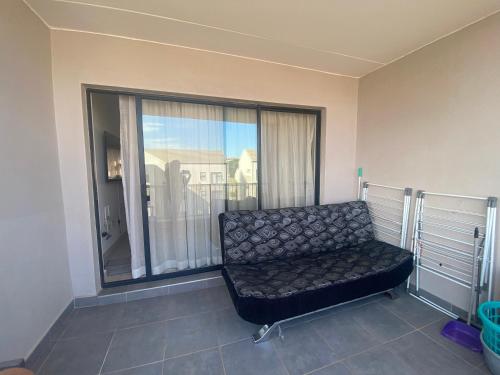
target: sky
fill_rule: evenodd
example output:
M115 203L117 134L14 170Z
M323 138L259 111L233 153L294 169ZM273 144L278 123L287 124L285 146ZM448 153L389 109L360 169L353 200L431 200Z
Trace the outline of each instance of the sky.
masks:
M143 127L144 145L145 149L193 149L218 150L225 151L226 158L235 157L239 157L244 149L257 149L257 129L256 124L243 123L172 117L147 115L143 115Z

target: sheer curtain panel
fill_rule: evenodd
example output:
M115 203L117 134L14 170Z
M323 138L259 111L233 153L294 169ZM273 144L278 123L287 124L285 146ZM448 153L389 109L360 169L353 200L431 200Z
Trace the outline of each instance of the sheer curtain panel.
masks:
M136 118L136 104L135 97L131 96L120 95L119 99L120 121L120 143L122 166L122 182L123 186L126 220L131 253L131 269L133 278L138 278L146 275L144 252L144 243L141 190L138 145L138 138Z
M148 216L152 270L153 274L204 267L221 263L219 235L217 229L217 215L224 211L226 171L224 152L223 108L218 106L155 100L143 100L143 118L144 154L147 182L149 190Z
M262 207L267 208L295 207L313 205L315 201L315 173L316 115L300 113L271 111L262 110L261 115L261 165L262 171L261 175Z

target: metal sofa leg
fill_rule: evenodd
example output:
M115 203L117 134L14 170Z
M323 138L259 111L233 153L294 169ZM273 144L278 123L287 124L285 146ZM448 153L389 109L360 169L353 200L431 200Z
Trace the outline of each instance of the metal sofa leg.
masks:
M278 333L281 340L284 340L284 335L281 329L281 324L293 320L306 316L318 313L318 312L323 311L329 310L335 307L349 303L367 298L371 296L380 294L384 293L392 299L396 299L400 297L399 296L394 288L383 292L379 292L356 299L335 305L330 306L314 311L309 312L301 315L285 319L274 323L270 326L266 324L259 329L258 332L254 333L252 336L254 343L257 344L266 341L270 336L274 329L279 328L279 332Z
M385 292L385 294L392 300L398 299L399 297L398 293L394 290L396 289L392 289Z
M276 324L274 324L270 327L267 325L262 326L258 331L252 335L254 343L257 344L259 343L267 340L272 332L276 326Z
M278 325L278 332L279 338L282 340L280 341L284 341L285 338L281 325L282 324Z
M265 325L259 329L259 331L252 335L255 344L268 340L273 330L277 327L278 329L278 335L279 337L283 342L284 338L284 334L282 330L280 322L277 322L270 326L266 325Z

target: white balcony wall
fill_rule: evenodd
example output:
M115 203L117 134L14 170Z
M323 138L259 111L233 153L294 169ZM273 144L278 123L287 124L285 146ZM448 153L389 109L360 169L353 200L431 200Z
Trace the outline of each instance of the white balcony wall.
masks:
M70 303L72 296L66 247L66 236L59 169L52 86L50 33L46 26L20 1L14 0L0 1L0 196L0 362L27 357L60 314Z

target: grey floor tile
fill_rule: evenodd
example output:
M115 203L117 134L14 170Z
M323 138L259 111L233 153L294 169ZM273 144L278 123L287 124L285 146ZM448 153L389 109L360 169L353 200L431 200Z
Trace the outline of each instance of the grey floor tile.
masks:
M292 327L283 330L284 338L276 337L272 340L276 351L282 360L290 375L298 375L309 372L327 365L333 363L337 358L327 344L314 330L310 324L306 323Z
M205 272L197 274L177 277L173 278L154 281L150 281L143 283L128 285L126 291L133 291L151 288L161 286L168 286L183 283L195 281L199 281L207 278L214 277L220 277L220 271L213 271L209 272Z
M214 287L200 290L192 293L195 298L199 298L199 302L203 303L205 308L210 311L219 310L228 307L233 306L233 304L226 286L224 285L222 286Z
M388 298L382 293L380 293L375 295L363 298L343 304L340 305L333 308L332 311L337 312L347 310L349 310L363 306L367 306L369 304L383 300Z
M256 345L250 340L243 341L227 345L222 347L222 356L225 370L227 375L287 375L287 372L277 355L271 342L267 341Z
M72 308L67 308L67 311L65 311L49 330L45 338L49 341L56 341L61 338L64 332L67 328L70 321L70 318L76 315L77 311Z
M373 335L378 340L384 342L401 336L412 331L414 328L378 304L372 304L360 307L349 311L349 313L358 324Z
M325 340L333 350L335 354L341 358L361 352L374 346L381 342L377 339L360 325L357 321L353 319L350 311L342 311L317 320L315 320L310 323L319 335L325 339Z
M243 320L237 313L233 307L228 308L215 312L218 340L218 344L221 345L241 340L241 339L250 338L253 333L257 332L260 326Z
M128 302L145 299L165 296L169 294L169 291L168 286L158 286L160 287L156 287L148 289L132 291L127 292L126 294L126 298Z
M165 361L164 364L163 375L223 375L224 373L221 357L218 349L213 349L211 350L203 351L183 356L170 359Z
M205 312L223 309L232 306L225 286L217 287L159 297L144 299L128 302L125 306L122 317L117 325L121 328L130 327L142 324L189 316Z
M204 312L210 311L209 307L204 305L202 295L199 290L194 292L182 293L178 294L170 295L166 297L167 301L167 307L173 317L180 317L192 315Z
M225 282L223 278L220 274L220 270L218 276L213 276L210 278L206 280L206 283L207 287L211 287L224 286L225 284Z
M38 373L40 375L95 375L99 372L113 333L101 333L103 334L88 335L83 337L67 340L59 341L55 346Z
M169 297L157 297L129 302L126 304L122 318L118 324L120 328L124 328L129 327L166 320L172 318L174 318L176 313L171 306Z
M30 355L26 361L25 366L29 369L36 373L40 368L40 367L48 356L52 350L56 343L56 341L52 341L46 336L36 347L34 351Z
M172 284L168 286L169 294L173 294L190 292L205 289L207 288L207 284L205 280L201 281L198 281Z
M217 328L215 322L216 321L214 313L209 312L172 320L166 321L167 335L167 339L165 353L165 359L210 348L217 346Z
M480 374L485 375L493 375L493 374L489 369L486 364L487 363L484 363L478 367Z
M58 339L60 339L67 327L68 319L75 314L74 307L70 304L65 310L36 347L26 360L26 367L36 373L40 367L52 350Z
M206 312L220 310L232 306L226 287L222 287L208 288L189 292L170 295L165 297L165 308L169 314L169 318L182 317Z
M108 374L119 375L162 375L163 362L156 362L158 363L154 363L140 366L128 369L118 371L110 373L106 373Z
M330 366L328 366L319 370L312 372L311 375L351 375L351 373L346 366L342 363L337 363Z
M316 312L309 315L286 322L282 324L282 327L291 327L300 324L329 316L332 314L338 313L342 311L347 310L353 309L357 307L364 306L368 304L373 303L385 297L381 294L376 295L372 296L358 300L339 305L326 309L322 311Z
M357 375L366 375L370 374L377 375L418 375L415 369L408 365L404 360L384 346L374 348L350 358L346 360L346 364L352 374Z
M441 314L405 294L395 301L379 296L335 308L327 312L298 321L284 329L285 341L275 337L270 341L256 345L248 338L260 327L243 320L236 314L225 285L190 292L120 304L79 309L75 310L51 333L49 341L53 343L59 338L52 350L42 350L31 359L37 367L47 357L39 373L43 375L78 374L97 374L103 365L103 372L121 375L150 375L169 374L224 374L224 364L227 375L267 374L286 375L309 373L316 375L383 374L436 374L443 375L490 374L485 366L482 355L472 352L440 336L441 327L450 319L439 319ZM413 332L414 326L423 327L421 331ZM334 362L347 357L344 362Z
M483 355L479 353L473 352L462 346L457 344L441 335L440 333L444 325L452 319L448 317L439 321L427 326L422 329L422 332L429 336L433 340L442 345L455 354L469 363L475 366L481 365L484 361Z
M179 317L192 315L197 314L203 312L212 311L211 306L205 304L207 297L206 299L202 290L190 292L175 294L166 297L168 302L167 307L174 317Z
M77 337L92 334L106 332L110 332L117 328L122 318L126 304L112 304L114 305L99 306L77 309L75 311L66 323L66 329L62 337L63 339Z
M103 368L103 372L107 372L124 369L162 360L166 341L166 331L164 322L160 322L116 331L110 346Z
M379 303L399 317L416 327L420 328L426 325L441 319L446 316L444 314L409 295L408 294L400 293L398 298L394 300L388 298L380 300Z
M308 322L335 314L347 310L353 309L373 303L377 302L381 299L386 298L383 294L376 294L378 295L371 296L343 304L338 305L320 312L314 313L299 320L299 322ZM289 323L285 324L285 326L292 326L298 324L292 321Z
M288 328L302 324L304 324L316 319L330 315L332 313L331 309L326 311L320 312L306 316L301 317L290 320L281 324L282 329L283 328ZM259 329L263 326L261 325L260 324Z
M383 346L395 354L409 367L418 374L462 375L476 375L480 374L479 370L473 367L420 332L417 331L402 337Z

